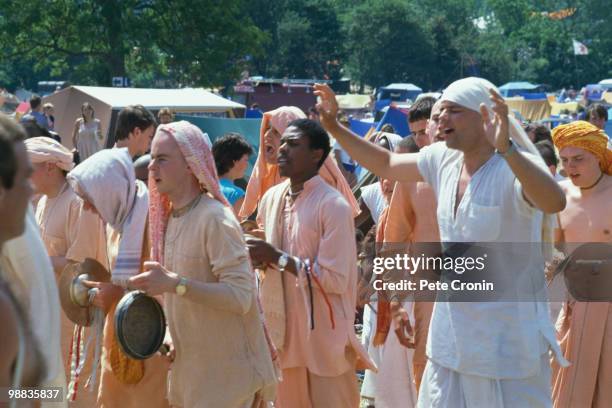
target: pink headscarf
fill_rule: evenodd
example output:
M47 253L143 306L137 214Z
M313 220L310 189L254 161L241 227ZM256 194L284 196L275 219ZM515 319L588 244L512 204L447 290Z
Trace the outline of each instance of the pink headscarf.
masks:
M55 164L59 168L67 172L73 169L73 156L71 152L58 142L48 137L36 137L25 140L25 143L29 158L32 163L41 163L50 162Z
M182 154L194 176L198 181L202 190L207 192L224 205L229 207L230 205L220 190L219 181L213 156L209 146L206 142L208 136L197 127L186 121L180 121L158 126L157 133L163 132L173 137L176 141ZM153 260L163 263L164 238L168 221L172 207L167 195L159 193L152 177L149 177L149 194L150 206L149 213L150 231L152 243L152 256Z
M278 133L282 135L290 123L294 120L307 118L302 110L293 106L283 106L274 110L264 113L260 129L260 140L258 156L247 187L245 198L239 213L239 218L248 218L256 209L259 202L268 189L279 183L283 180L279 172L278 165L267 163L265 159L265 150L264 135L271 125ZM360 212L359 205L353 194L351 189L330 153L319 170L319 175L330 185L338 190L345 198L353 210L353 215L357 216Z

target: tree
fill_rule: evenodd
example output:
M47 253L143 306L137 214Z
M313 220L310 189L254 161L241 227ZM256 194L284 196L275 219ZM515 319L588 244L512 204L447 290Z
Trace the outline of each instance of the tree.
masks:
M399 0L386 0L382 1L368 0L354 8L347 17L345 27L347 38L346 43L349 69L355 79L359 80L363 84L378 86L386 85L390 82L414 82L426 88L430 88L434 85L431 70L434 60L434 53L430 36L418 20L409 4Z
M244 70L252 56L261 54L263 50L262 45L265 39L264 33L254 25L244 8L245 0L227 0L220 2L214 0L168 1L159 0L155 4L157 37L155 42L162 52L171 77L183 85L203 85L208 86L222 84L229 79L237 79L241 71Z
M132 76L144 83L153 81L155 76L166 77L185 85L212 85L237 76L248 55L260 52L261 32L243 12L244 0L228 0L221 3L211 0L58 0L54 1L32 0L22 4L9 0L0 0L0 44L4 50L3 61L27 61L32 63L35 73L40 74L49 69L49 76L70 80L76 83L110 85L112 76Z

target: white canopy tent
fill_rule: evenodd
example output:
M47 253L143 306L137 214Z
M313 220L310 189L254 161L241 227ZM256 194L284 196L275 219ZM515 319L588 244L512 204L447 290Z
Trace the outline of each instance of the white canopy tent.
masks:
M55 106L55 131L59 133L65 146L72 147L71 138L75 121L81 114L81 105L85 102L89 102L94 109L96 118L100 120L103 134L107 134L107 146L114 142L114 130L117 113L126 106L139 104L154 112L166 106L177 113L226 113L231 116L233 109L245 109L244 105L231 101L200 88L166 89L97 87L87 86L72 86L43 98L43 103L50 102ZM111 138L108 137L109 130L111 130Z

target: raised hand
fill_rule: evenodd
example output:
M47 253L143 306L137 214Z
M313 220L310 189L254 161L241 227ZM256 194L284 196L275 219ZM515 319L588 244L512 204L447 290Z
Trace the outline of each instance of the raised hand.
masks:
M490 113L485 104L480 104L480 111L482 116L484 129L487 141L497 150L503 153L507 151L510 146L508 126L508 107L502 96L497 93L494 89L490 89L490 98L493 103L493 117L491 117Z
M332 127L338 125L337 119L338 109L338 105L335 94L329 86L325 84L314 84L314 94L319 97L319 100L315 107L319 113L319 119L324 128L328 130Z

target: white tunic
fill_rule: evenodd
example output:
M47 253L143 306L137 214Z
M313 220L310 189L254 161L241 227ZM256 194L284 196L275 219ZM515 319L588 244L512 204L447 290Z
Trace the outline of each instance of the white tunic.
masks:
M530 250L531 258L523 261L527 268L521 273L512 269L516 263L516 259L510 257L487 267L507 269L509 274L515 273L528 281L516 282L517 286L527 284L535 292L531 300L495 302L438 302L435 306L430 327L427 346L427 356L436 364L461 373L497 379L515 379L531 377L541 372L541 357L550 348L559 356L560 352L548 314L545 292L538 292L536 288L544 287L544 260L541 254ZM504 247L511 249L518 243L541 242L542 212L533 208L524 200L520 184L503 158L495 154L473 175L454 216L456 193L463 163L463 153L446 147L445 143L436 143L422 149L419 155L418 165L421 175L434 188L438 201L437 214L442 242L506 243ZM523 153L538 165L545 169L545 164L531 155Z

